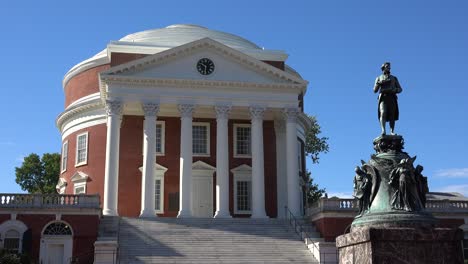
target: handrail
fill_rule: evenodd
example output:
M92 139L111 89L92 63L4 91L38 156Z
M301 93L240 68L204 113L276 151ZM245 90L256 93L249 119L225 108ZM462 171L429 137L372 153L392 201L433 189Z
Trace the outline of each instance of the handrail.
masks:
M293 226L294 230L301 238L302 240L302 234L304 233L308 242L311 240L311 235L305 229L304 231L303 225L299 223L299 222L292 212L291 212L287 206L285 206L285 216L291 226ZM318 252L320 255L319 263L323 264L327 263L326 262L325 258L322 258L322 255L327 255L327 253L321 252L319 248L313 242L309 244L311 244L316 252ZM337 258L335 263L339 263ZM298 232L297 227L299 227L299 231ZM294 222L294 224L291 223ZM338 256L337 253L336 256Z

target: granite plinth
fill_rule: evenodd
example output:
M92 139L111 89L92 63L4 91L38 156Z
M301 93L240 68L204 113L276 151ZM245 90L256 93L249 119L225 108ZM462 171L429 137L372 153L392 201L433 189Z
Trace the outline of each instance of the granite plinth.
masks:
M463 264L461 242L463 235L462 230L457 229L430 227L388 227L384 228L368 227L359 228L355 227L352 232L341 236L337 237L336 244L339 251L339 264L439 264L443 263L458 264Z

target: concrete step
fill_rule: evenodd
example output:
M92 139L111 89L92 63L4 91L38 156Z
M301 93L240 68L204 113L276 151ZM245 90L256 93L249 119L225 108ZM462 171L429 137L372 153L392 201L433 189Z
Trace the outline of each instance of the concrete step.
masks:
M275 219L199 219L195 218L189 219L164 218L148 219L122 218L119 227L119 258L122 263L249 263L317 263L308 249L295 232L287 226L285 220Z

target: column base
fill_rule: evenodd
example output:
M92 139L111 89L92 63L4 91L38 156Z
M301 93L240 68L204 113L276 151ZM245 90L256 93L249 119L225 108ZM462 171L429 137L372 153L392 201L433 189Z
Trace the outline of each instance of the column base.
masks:
M232 218L232 217L229 212L225 211L216 211L214 217L215 218Z
M181 211L183 210L179 211L178 216L177 214L177 218L191 218L193 217L192 212L187 210L185 211Z
M147 210L141 212L139 217L142 218L156 218L158 217L155 211Z
M103 209L103 215L108 216L118 216L118 214L116 210L110 209Z

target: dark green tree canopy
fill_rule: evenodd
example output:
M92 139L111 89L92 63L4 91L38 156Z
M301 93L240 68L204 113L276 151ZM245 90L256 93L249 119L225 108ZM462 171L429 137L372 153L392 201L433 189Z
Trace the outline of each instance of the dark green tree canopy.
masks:
M305 153L312 158L312 162L315 164L319 163L319 153L327 153L329 150L329 146L327 142L329 137L320 137L319 135L321 132L321 128L315 116L307 116L310 120L312 125L306 132ZM325 188L320 188L316 182L315 184L311 176L311 172L307 171L306 177L307 197L307 203L311 204L318 200L326 192Z
M308 116L308 117L312 124L310 128L306 132L306 136L305 149L306 155L312 158L313 163L319 163L319 153L327 153L329 150L329 146L327 142L329 137L318 137L321 132L321 128L315 116Z
M25 158L21 166L15 168L16 181L21 187L21 188L29 193L34 193L49 194L56 193L56 189L55 187L59 178L60 172L60 153L44 153L41 159L36 153L32 153Z

